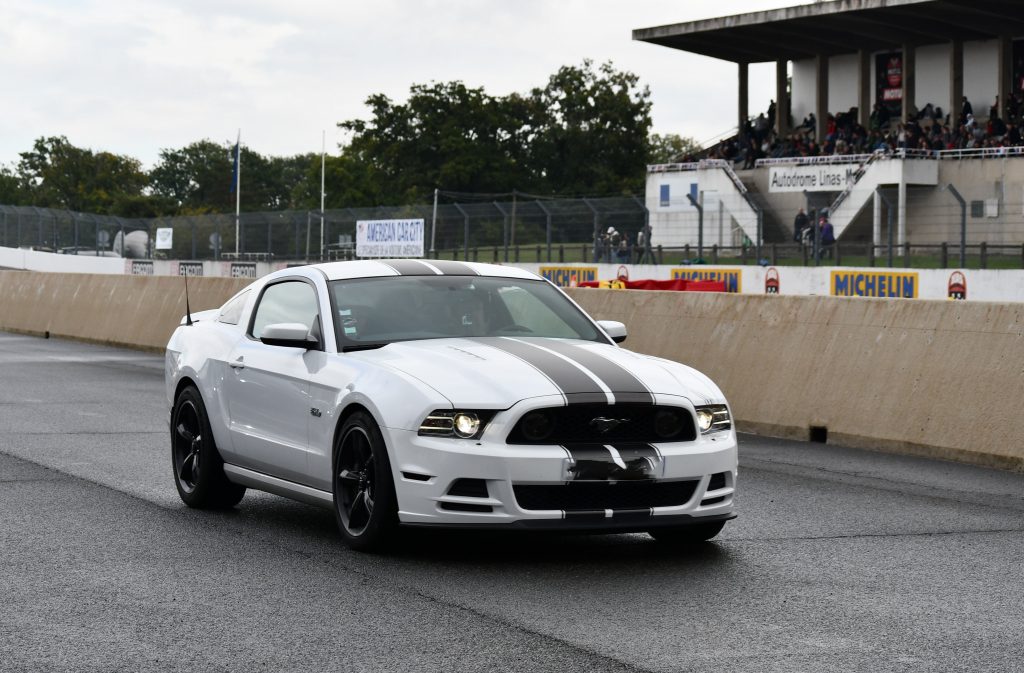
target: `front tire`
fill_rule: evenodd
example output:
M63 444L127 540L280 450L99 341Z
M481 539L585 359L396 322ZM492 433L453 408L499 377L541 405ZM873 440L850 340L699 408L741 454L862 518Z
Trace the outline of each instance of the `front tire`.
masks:
M374 419L367 412L359 411L352 414L344 423L334 449L333 474L334 510L341 535L350 548L360 551L379 551L388 547L396 540L398 530L397 501L390 463L382 435Z
M176 399L172 415L171 429L172 465L175 483L180 497L187 506L202 509L224 509L233 507L243 498L246 488L228 481L223 469L223 462L216 447L206 410L199 392L194 386L189 386L182 391Z
M710 540L719 534L725 526L726 521L717 521L686 526L662 528L649 530L648 533L659 543L676 546L682 546L695 545Z

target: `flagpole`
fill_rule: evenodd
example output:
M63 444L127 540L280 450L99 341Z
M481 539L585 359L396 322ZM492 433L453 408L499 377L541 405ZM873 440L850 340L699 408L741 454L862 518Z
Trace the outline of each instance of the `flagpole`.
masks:
M321 226L320 235L320 245L321 261L324 261L324 216L325 194L325 157L326 135L325 129L322 133L321 176L320 221Z
M235 189L236 195L235 231L236 237L236 259L239 259L240 247L240 195L241 173L241 157L240 134L240 127L239 129L236 144L236 164L237 168Z

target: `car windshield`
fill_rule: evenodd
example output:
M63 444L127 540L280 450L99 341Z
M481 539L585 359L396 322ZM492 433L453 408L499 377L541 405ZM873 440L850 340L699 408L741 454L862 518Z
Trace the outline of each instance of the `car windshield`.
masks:
M461 337L513 336L548 337L608 342L584 314L551 285L543 281L479 276L432 276L396 276L338 280L330 283L339 349L349 349L363 345L409 340Z

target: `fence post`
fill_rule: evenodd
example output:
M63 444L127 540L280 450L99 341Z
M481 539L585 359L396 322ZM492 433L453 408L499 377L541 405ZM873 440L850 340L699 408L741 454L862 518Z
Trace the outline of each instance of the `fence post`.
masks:
M944 269L948 268L948 243L944 241L941 245L940 252L940 268Z
M469 238L470 222L469 215L457 202L452 205L463 215L464 223L464 237L463 246L466 252L466 261L468 261ZM498 261L496 257L494 261Z
M559 263L564 263L565 259L564 249L564 245L560 243L558 253L558 259Z
M803 266L808 266L808 245L801 245L802 263Z
M503 217L503 238L504 262L508 263L509 259L510 232L509 229L509 215L496 200L492 204L499 212Z
M875 246L873 241L868 247L868 266L874 268L876 260L875 257Z
M741 246L740 254L741 264L743 265L747 265L747 247L742 245ZM717 264L717 245L713 247L715 262Z
M1024 268L1024 244L1022 244L1021 249L1021 267Z
M547 262L550 264L552 255L552 217L551 213L543 204L540 200L536 200L537 205L545 215L546 219L546 235L547 257ZM538 263L540 260L538 257Z
M585 263L587 259L587 247L584 243L581 248L581 261ZM597 262L603 261L601 260L595 260L595 264Z
M663 248L661 244L660 243L657 247L657 255L658 263L659 265L663 264Z
M497 245L496 244L493 248L493 263L497 263L499 260L499 250Z
M770 261L773 266L777 265L777 248L776 243L770 243Z
M514 248L514 261L517 263L521 262L520 261L520 247L517 243Z
M903 245L903 268L910 268L910 258L911 250L909 241L905 241Z
M539 264L541 261L541 247L538 243L536 250L536 260Z
M688 243L684 245L684 257L687 261L691 259L691 253L690 246Z
M987 242L984 241L980 243L980 269L987 269Z
M718 264L719 258L719 252L717 244L713 244L712 249L712 264ZM745 247L744 249L744 257L745 255Z

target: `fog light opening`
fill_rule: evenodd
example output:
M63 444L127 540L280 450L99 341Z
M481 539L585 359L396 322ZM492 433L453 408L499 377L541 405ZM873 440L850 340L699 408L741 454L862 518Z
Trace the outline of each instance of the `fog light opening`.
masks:
M818 443L827 444L828 438L828 429L824 426L810 426L809 435L809 441L813 443Z

